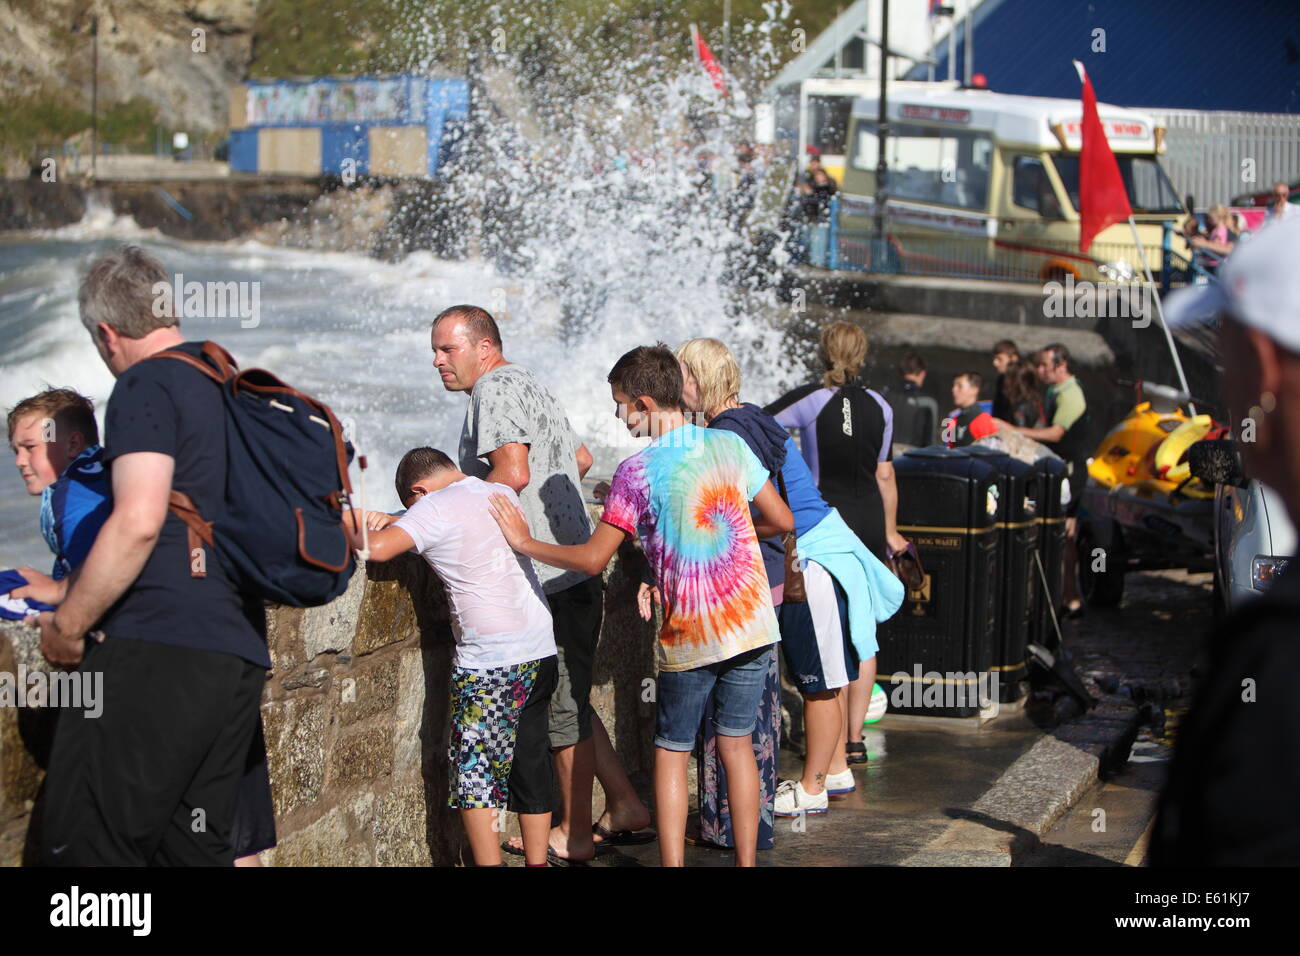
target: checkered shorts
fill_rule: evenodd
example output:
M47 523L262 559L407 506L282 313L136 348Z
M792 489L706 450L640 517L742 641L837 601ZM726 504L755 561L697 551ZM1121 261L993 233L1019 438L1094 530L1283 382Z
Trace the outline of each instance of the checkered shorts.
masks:
M454 667L452 673L453 713L448 757L455 772L451 778L448 805L453 808L507 808L510 803L510 781L521 714L528 701L543 665L555 659L548 658L504 667L476 670Z

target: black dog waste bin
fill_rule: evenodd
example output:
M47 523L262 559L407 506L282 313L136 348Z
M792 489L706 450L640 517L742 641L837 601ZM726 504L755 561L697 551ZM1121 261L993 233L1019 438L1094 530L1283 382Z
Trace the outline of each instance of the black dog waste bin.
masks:
M993 576L999 556L999 472L994 466L961 450L935 446L908 452L894 462L898 488L897 530L915 545L926 575L920 590L909 590L899 611L879 628L878 681L889 695L890 712L930 716L971 717L991 703L989 676L994 657L998 584Z
M1044 473L1034 465L1013 457L1004 451L974 443L963 450L998 468L1000 557L996 574L999 593L995 641L991 669L998 679L998 700L1008 703L1019 700L1024 694L1024 682L1028 677L1027 646L1032 631L1040 584L1036 558L1040 540L1039 503L1043 495Z

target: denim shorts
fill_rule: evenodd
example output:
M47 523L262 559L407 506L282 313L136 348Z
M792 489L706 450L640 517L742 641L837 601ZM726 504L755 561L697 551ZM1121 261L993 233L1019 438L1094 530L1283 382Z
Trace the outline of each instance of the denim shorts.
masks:
M701 727L706 705L711 694L715 698L714 731L719 736L742 737L751 734L755 728L764 685L777 645L773 644L746 652L721 662L684 671L658 673L658 695L655 746L672 751L691 752Z

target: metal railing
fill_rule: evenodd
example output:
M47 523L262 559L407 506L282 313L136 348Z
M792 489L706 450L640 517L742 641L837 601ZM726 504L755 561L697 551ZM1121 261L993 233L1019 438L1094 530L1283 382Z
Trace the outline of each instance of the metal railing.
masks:
M839 196L831 199L829 222L807 227L804 243L810 265L833 270L849 270L885 274L984 279L1021 282L1043 282L1073 274L1074 278L1126 282L1141 278L1141 266L1132 243L1093 243L1087 255L1078 252L1077 241L1005 234L997 237L922 232L909 225L887 220L883 242L872 229L846 229L841 226ZM1152 245L1145 250L1149 266L1164 277L1172 267L1177 280L1176 255L1170 246L1169 225L1165 224L1166 234L1159 250Z
M1175 285L1199 285L1219 282L1216 275L1207 270L1199 256L1194 255L1189 258L1173 251L1172 246L1173 237L1177 231L1171 224L1165 223L1162 236L1162 262L1160 282L1160 289L1162 296L1170 291Z

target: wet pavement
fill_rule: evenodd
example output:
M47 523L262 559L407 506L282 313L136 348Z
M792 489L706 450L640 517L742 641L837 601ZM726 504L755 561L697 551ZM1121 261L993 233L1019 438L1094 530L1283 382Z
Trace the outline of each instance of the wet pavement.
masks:
M858 790L832 800L828 814L777 820L775 848L759 853L760 866L900 865L941 837L959 814L971 807L1023 753L1031 747L1042 734L1021 716L1002 717L977 729L972 722L887 716L864 737L871 758L866 765L853 768ZM641 847L620 848L598 858L599 866L658 865L658 846L652 843ZM725 850L687 846L687 866L732 865L732 854ZM801 758L788 750L781 751L780 771L783 778L797 776L801 768Z
M993 722L887 715L868 735L869 764L853 768L858 790L833 802L827 815L778 821L776 848L759 853L760 866L1018 865L1041 866L1115 866L1140 864L1178 717L1186 708L1195 657L1211 620L1210 575L1163 571L1130 575L1124 600L1117 609L1089 611L1082 619L1065 623L1064 645L1084 681L1100 702L1096 709L1052 728L1036 726L1025 713L1009 707ZM658 866L658 846L653 844L602 853L595 866ZM689 866L728 866L733 862L729 851L687 846L686 861ZM781 777L795 776L802 765L798 753L782 749ZM1035 716L1052 707L1030 707Z

